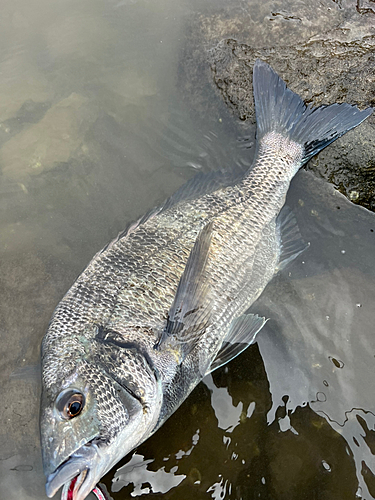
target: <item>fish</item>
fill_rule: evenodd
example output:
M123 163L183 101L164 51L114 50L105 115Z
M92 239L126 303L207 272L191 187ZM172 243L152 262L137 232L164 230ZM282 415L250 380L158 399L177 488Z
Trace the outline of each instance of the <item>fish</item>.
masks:
M369 117L374 109L359 110L356 106L345 103L317 107L307 106L285 83L267 63L257 59L253 69L253 88L256 118L256 151L252 167L240 177L217 173L199 174L183 186L162 205L152 210L127 228L94 257L56 307L41 345L42 385L40 420L41 445L47 497L52 497L62 486L72 500L84 500L104 475L122 458L159 429L205 376L236 357L255 341L267 318L246 312L277 273L303 252L307 245L301 237L293 212L284 204L290 182L300 168L322 149Z

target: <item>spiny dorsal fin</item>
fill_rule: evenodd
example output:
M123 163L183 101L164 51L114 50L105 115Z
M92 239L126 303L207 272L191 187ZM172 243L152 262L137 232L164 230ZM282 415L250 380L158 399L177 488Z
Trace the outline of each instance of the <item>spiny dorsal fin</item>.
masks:
M175 298L169 312L166 326L157 345L157 349L166 348L173 349L177 353L180 363L195 345L210 323L211 317L211 310L210 289L205 271L208 258L211 241L213 224L211 221L202 229L197 238L187 261L185 269L180 279Z
M229 362L245 350L250 345L254 342L257 334L267 321L264 317L260 317L255 314L243 314L232 321L229 331L223 342L223 345L206 372L206 375Z
M104 252L119 240L126 238L140 226L145 223L150 219L163 212L184 201L196 199L200 197L226 187L234 185L242 179L245 171L237 165L233 165L230 171L218 171L205 173L201 172L195 175L184 184L160 206L153 208L137 220L132 222L122 231L118 235L113 241L108 244L94 256L93 260L100 254Z

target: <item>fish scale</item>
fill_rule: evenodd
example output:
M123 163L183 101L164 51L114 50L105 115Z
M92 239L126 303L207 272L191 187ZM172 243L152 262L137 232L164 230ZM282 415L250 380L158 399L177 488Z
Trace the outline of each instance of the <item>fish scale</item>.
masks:
M300 239L293 215L282 209L290 182L300 167L323 148L368 117L373 109L361 110L345 103L317 108L306 107L267 64L257 60L254 67L254 94L257 123L257 149L253 166L242 177L219 174L198 177L190 181L163 205L138 220L95 256L56 308L42 344L42 379L43 385L40 420L44 470L47 477L46 490L50 498L62 486L71 493L72 500L83 500L101 478L125 455L155 432L177 408L205 375L234 358L253 342L267 319L245 312L258 297L277 271L302 252L306 245Z

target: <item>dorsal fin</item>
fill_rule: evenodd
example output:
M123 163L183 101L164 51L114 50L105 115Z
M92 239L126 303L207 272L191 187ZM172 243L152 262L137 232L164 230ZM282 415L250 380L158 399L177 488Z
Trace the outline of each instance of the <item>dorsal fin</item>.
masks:
M183 201L192 200L226 187L236 184L243 177L244 173L242 169L234 167L230 172L224 171L218 171L206 173L200 172L185 183L168 199L166 201L162 208L162 212Z

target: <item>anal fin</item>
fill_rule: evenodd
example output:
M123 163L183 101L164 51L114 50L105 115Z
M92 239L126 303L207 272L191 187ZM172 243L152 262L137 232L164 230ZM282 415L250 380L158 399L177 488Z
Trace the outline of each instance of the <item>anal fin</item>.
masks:
M291 209L286 204L280 212L276 220L280 238L280 255L279 262L275 270L276 273L284 268L310 246L308 242L307 244L303 239L300 232L297 221Z
M223 344L217 355L207 370L206 375L229 362L245 350L250 345L254 343L256 335L262 328L267 321L267 319L254 314L243 314L232 321L229 331L223 342Z

